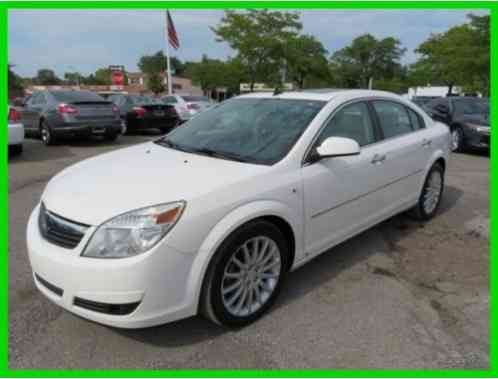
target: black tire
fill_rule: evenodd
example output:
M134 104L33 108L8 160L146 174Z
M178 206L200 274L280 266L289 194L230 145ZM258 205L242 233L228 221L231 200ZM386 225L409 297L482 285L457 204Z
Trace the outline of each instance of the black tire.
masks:
M106 141L112 142L116 141L118 137L121 134L117 133L110 133L106 134L105 137L104 137Z
M451 130L451 143L450 147L452 152L460 153L465 151L466 150L465 137L461 127L457 126L454 126Z
M13 145L9 146L8 152L13 156L17 156L20 155L23 151L23 145L21 144L17 145Z
M444 170L443 166L439 163L435 163L430 169L424 182L424 185L417 204L412 210L412 215L417 219L422 221L426 221L434 217L438 210L440 205L444 190ZM429 183L431 176L434 172L440 175L441 182L441 186L438 197L437 202L435 206L432 210L428 210L424 205L429 188Z
M56 139L53 135L51 128L45 120L42 120L40 124L40 136L42 143L48 146L54 145L56 143Z
M281 231L272 223L262 220L255 220L242 226L235 231L221 244L210 263L203 284L199 306L200 312L203 316L218 324L230 327L241 327L255 321L265 313L272 305L276 299L285 280L289 265L289 245ZM223 276L226 267L233 255L237 253L239 247L246 242L255 237L266 237L275 242L278 248L280 257L280 273L272 293L258 310L247 316L236 316L229 312L224 304L221 293Z

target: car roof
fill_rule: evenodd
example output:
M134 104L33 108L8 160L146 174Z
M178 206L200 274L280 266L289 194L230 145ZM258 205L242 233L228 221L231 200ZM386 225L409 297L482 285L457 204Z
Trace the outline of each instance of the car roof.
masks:
M274 95L270 92L258 92L241 95L240 98L277 98L284 99L307 100L311 100L324 101L328 102L334 99L360 97L371 97L375 96L380 97L386 97L396 99L400 99L400 96L397 95L390 92L374 90L354 89L319 89L315 90L310 90L283 92L277 95Z

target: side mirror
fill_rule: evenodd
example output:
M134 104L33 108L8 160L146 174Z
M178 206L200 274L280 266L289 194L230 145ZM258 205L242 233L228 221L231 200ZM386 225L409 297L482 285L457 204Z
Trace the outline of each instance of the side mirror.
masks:
M449 112L449 107L443 104L440 104L435 107L435 108L437 111L443 114L448 114Z
M337 137L330 137L325 140L322 143L316 150L318 156L317 158L319 159L331 157L337 157L357 155L360 154L360 147L358 143L354 140L349 138Z

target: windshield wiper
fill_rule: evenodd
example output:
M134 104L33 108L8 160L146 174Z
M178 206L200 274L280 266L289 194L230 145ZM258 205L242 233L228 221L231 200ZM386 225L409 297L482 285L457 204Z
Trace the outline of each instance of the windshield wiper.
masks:
M159 145L168 147L173 149L182 151L186 152L190 152L191 150L188 149L178 144L177 144L166 138L162 138L153 142Z
M248 163L253 163L253 161L249 159L243 157L237 154L228 152L223 152L214 150L207 148L200 148L198 149L194 149L190 150L190 152L203 154L212 157L231 160Z

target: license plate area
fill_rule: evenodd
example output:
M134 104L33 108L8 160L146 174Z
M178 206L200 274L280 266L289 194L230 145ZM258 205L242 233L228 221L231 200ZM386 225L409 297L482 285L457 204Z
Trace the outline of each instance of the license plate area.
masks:
M154 116L159 117L163 117L165 114L165 112L163 111L158 110L160 111L154 111Z
M106 128L104 127L93 127L92 129L92 133L95 134L101 134L105 133Z

